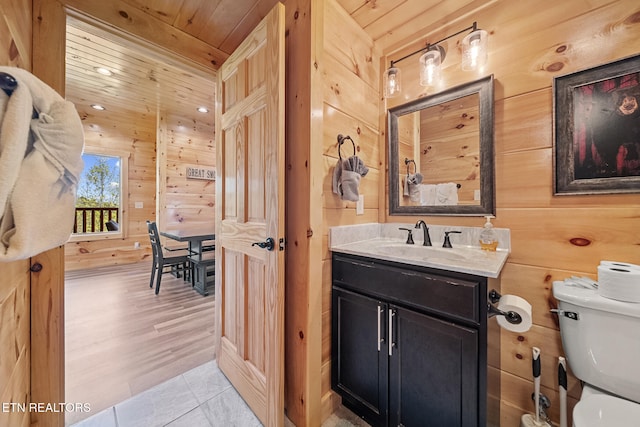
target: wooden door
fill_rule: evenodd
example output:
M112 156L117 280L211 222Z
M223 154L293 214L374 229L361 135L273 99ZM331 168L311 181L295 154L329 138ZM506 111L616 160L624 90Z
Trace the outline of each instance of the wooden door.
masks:
M281 426L284 422L284 246L282 242L284 230L284 6L278 3L219 69L216 115L216 156L217 170L216 193L216 305L217 357L219 366L265 426ZM272 251L253 244L265 242L269 237L275 242Z

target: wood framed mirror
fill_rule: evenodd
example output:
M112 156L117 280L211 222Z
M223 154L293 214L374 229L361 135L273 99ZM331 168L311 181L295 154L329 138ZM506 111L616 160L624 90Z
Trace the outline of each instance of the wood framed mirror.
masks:
M495 215L493 74L484 78L391 108L388 112L389 188L389 215L444 215L467 216Z

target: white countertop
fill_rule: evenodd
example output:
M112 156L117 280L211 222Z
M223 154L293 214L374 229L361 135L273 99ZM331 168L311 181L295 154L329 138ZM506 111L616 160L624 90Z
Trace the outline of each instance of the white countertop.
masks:
M499 238L498 250L494 252L481 250L477 243L482 227L428 226L433 247L422 246L422 230L413 228L414 224L388 223L383 224L373 223L350 226L331 227L329 234L329 249L334 252L357 255L412 265L416 265L494 278L498 277L510 252L510 234L508 229L495 229ZM462 234L451 234L450 238L453 248L442 248L444 231L462 231ZM407 231L399 230L400 227L413 229L414 245L406 244Z

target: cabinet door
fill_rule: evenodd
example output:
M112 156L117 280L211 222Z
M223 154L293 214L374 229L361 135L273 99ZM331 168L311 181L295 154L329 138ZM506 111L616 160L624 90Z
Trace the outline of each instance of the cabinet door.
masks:
M332 322L332 388L342 396L344 405L357 413L373 426L385 426L387 421L388 407L388 350L386 338L387 305L375 299L334 287L332 298L333 309Z
M389 309L390 325L389 339L392 346L392 353L389 359L389 388L390 398L389 421L391 426L448 427L465 427L478 426L478 334L476 330L466 328L425 315L390 305Z

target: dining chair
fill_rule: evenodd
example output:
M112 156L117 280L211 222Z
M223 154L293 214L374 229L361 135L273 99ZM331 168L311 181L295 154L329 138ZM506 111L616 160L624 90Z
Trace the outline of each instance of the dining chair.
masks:
M178 272L182 271L186 280L191 274L191 263L188 256L189 250L174 250L170 252L165 250L162 246L157 226L155 222L147 221L148 230L153 254L153 261L150 282L150 288L153 288L155 280L155 294L159 293L162 275L166 267L175 267Z
M116 221L112 220L105 222L105 226L108 232L109 231L118 231L119 229L119 225Z

